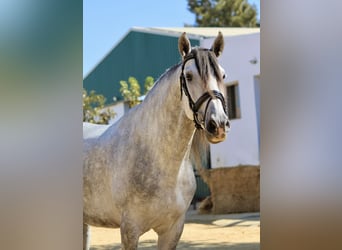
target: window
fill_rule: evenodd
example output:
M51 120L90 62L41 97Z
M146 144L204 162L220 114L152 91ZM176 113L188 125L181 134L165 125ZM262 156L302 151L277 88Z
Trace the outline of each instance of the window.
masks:
M226 88L227 92L227 103L228 109L229 119L236 119L241 118L240 104L239 91L239 86L237 81L235 82L228 83Z

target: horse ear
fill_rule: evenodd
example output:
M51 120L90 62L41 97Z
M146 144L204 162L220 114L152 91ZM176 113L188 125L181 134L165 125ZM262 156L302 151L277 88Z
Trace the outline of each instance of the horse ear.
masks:
M191 50L191 45L189 39L187 37L185 32L183 32L183 33L180 37L178 41L178 48L180 53L183 59L187 54L189 54Z
M210 50L212 50L216 56L217 57L218 57L222 54L224 47L224 39L222 34L220 30L218 34L218 35L215 40Z

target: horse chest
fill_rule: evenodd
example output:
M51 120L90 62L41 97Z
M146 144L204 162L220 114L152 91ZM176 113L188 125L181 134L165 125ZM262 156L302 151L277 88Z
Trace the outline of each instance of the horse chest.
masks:
M165 189L161 189L162 193L159 193L157 203L168 213L175 213L173 214L183 213L187 210L190 203L193 197L196 187L196 183L191 164L183 164L180 168L178 173L176 185L172 188Z
M189 206L195 191L195 178L192 182L192 179L190 174L185 186L184 183L185 179L181 179L177 186L173 189L163 193L163 195L156 198L149 205L150 208L148 217L145 217L146 220L144 224L149 228L153 228L157 232L162 232L166 230L171 225L181 217L183 217Z

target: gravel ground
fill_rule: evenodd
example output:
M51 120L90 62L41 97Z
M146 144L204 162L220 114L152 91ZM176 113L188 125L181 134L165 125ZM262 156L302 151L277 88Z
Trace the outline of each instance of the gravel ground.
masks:
M182 236L178 244L177 249L202 249L253 250L260 250L260 213L254 213L229 214L223 215L198 215L196 210L188 210L187 217ZM121 249L120 244L120 234L119 229L113 229L99 228L91 227L91 250L117 250ZM156 249L157 234L151 230L140 237L139 244L139 249L146 250Z

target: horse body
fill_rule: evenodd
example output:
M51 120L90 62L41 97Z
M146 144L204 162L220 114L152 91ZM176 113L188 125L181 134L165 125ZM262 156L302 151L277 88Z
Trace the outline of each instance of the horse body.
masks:
M122 224L123 217L130 217L136 225L135 230L139 231L139 235L152 228L157 232L163 233L185 212L189 205L195 190L195 181L191 166L188 161L191 138L195 129L192 122L185 116L184 112L179 112L181 104L167 103L180 98L179 85L165 83L171 81L177 82L178 79L161 79L158 85L158 98L152 89L150 94L144 101L96 139L92 138L85 141L84 178L84 211L85 223L97 226L112 227L117 227ZM166 110L161 110L159 98L165 101L163 106ZM165 98L159 93L165 93ZM170 110L171 108L177 110L177 112ZM161 119L159 113L164 114ZM159 88L165 88L164 92Z
M165 73L157 82L146 97L143 103L132 109L116 123L105 129L95 128L90 130L87 124L90 135L85 135L84 146L84 209L83 213L84 221L84 247L86 247L88 225L104 227L120 227L122 245L123 249L137 249L139 236L152 228L158 235L158 249L175 249L183 229L185 215L195 191L196 184L192 167L189 156L195 129L193 122L189 117L189 109L188 104L181 100L180 82L179 75L183 73L182 65L176 65Z

